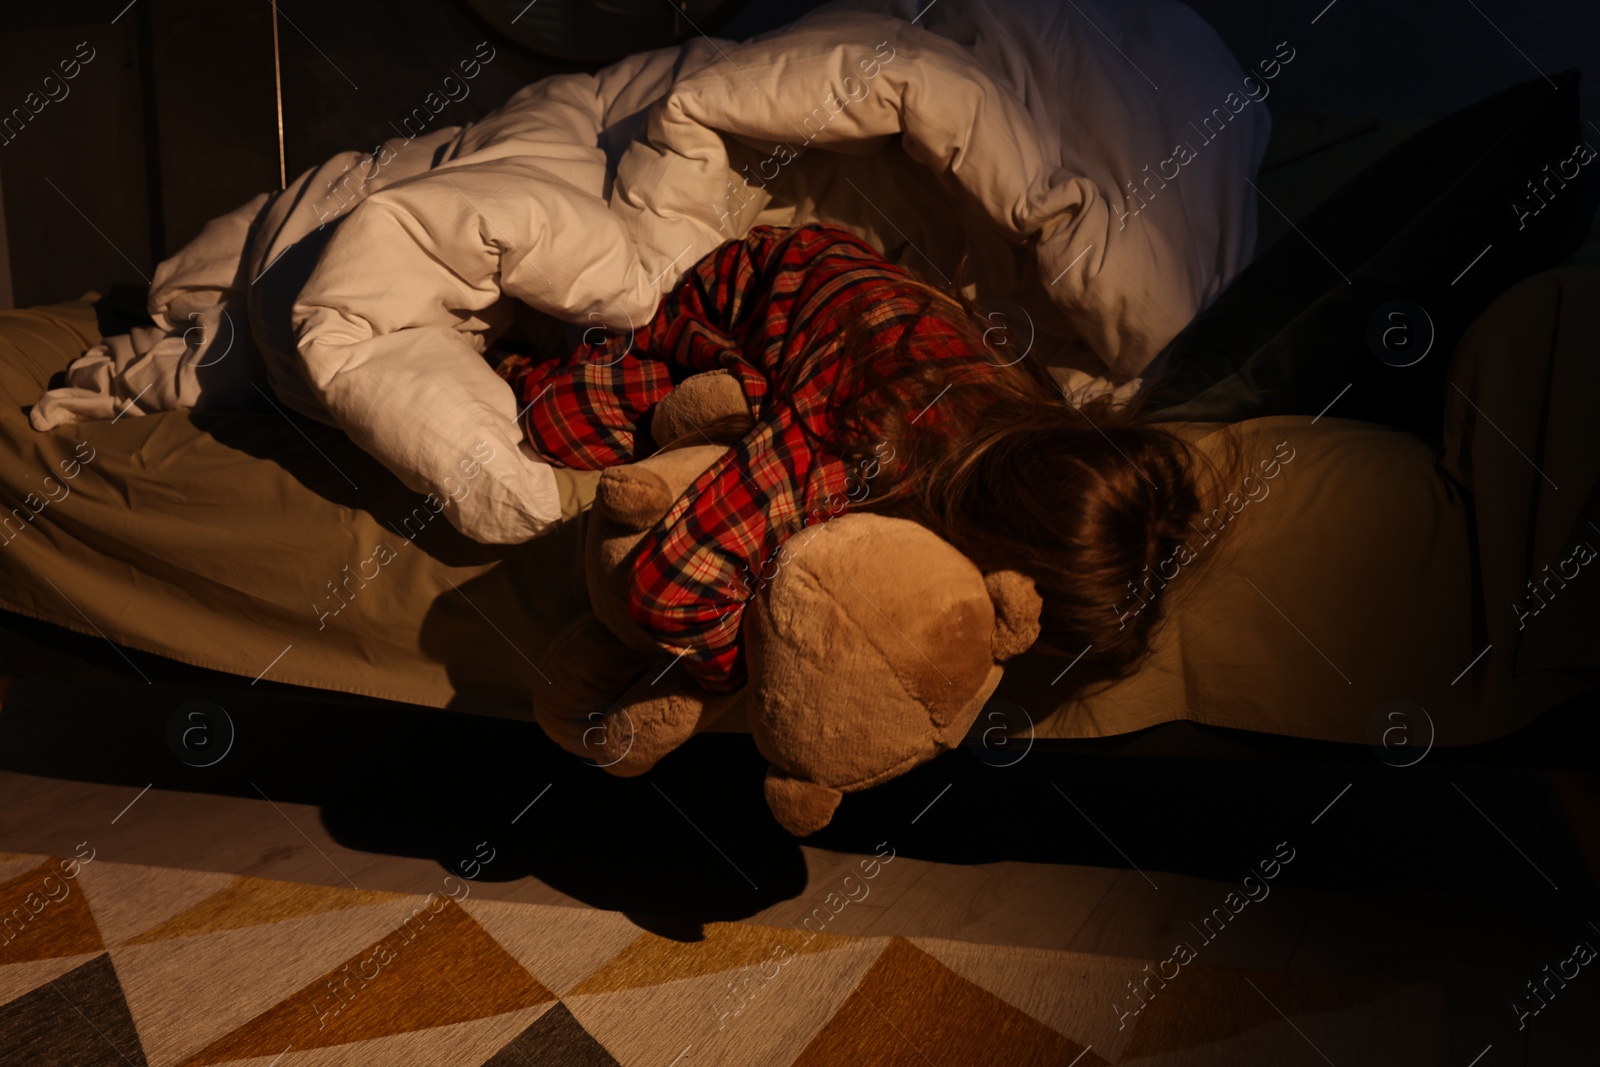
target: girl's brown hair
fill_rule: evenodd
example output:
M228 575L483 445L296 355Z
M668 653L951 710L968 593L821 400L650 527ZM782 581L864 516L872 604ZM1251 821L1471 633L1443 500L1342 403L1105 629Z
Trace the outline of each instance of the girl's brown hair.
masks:
M1113 678L1129 674L1145 654L1168 597L1160 594L1185 558L1180 548L1194 542L1192 520L1202 511L1218 469L1176 433L1139 420L1140 401L1117 406L1108 396L1074 403L1035 356L1015 356L989 337L998 332L992 319L962 294L915 280L925 298L921 314L944 323L973 355L952 358L947 341L936 359L926 330L905 329L892 352L861 345L859 328L839 338L845 358L835 390L835 427L829 450L846 458L862 497L850 507L915 520L946 539L985 572L1011 568L1032 578L1043 600L1041 642L1071 657L1083 652L1084 676Z

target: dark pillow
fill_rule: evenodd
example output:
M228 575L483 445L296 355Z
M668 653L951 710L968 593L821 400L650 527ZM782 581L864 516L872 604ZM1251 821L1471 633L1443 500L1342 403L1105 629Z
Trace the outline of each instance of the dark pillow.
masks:
M1560 263L1583 243L1600 197L1600 163L1580 133L1577 70L1516 85L1433 123L1390 151L1340 188L1248 266L1172 343L1164 372L1143 407L1145 421L1231 422L1267 415L1322 413L1390 425L1436 442L1440 436L1447 366L1459 337L1492 299L1525 277ZM1422 353L1431 326L1431 346L1418 362L1399 366Z

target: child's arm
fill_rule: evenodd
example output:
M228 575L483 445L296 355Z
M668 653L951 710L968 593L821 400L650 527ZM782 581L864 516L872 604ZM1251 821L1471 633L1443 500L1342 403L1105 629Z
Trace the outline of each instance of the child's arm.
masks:
M594 470L635 461L639 422L645 414L674 388L668 365L626 349L626 339L611 338L599 345L582 344L565 359L539 360L524 356L510 356L495 369L510 383L519 400L520 420L527 443L547 462L574 469Z
M767 380L729 345L759 306L757 279L789 234L769 227L757 227L744 240L729 242L691 269L664 301L650 322L627 334L604 334L594 329L566 358L507 357L495 369L508 380L519 399L519 417L527 442L547 462L576 469L598 469L637 460L638 426L648 411L682 379L700 371L725 367L738 377L754 408L767 390Z

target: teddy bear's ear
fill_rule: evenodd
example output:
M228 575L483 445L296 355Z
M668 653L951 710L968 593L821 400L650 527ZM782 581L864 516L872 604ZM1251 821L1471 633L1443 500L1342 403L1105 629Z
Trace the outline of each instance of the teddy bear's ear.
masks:
M813 782L792 777L774 767L770 767L766 776L764 790L769 807L777 820L787 831L798 837L810 835L828 825L843 796L839 790Z
M994 606L995 616L995 629L991 642L991 651L995 661L1003 661L1026 651L1039 637L1043 602L1032 579L1014 570L1000 570L985 575L984 581Z

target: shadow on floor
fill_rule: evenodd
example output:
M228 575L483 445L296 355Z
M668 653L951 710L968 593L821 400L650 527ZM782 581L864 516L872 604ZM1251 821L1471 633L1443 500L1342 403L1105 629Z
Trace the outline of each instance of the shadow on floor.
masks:
M236 733L227 755L211 767L188 767L169 748L168 728L179 707L206 694L163 687L20 681L0 713L0 769L33 775L317 805L327 832L345 849L435 860L446 872L497 882L532 877L591 906L624 912L644 929L692 941L706 922L738 920L805 891L808 870L799 844L774 823L761 797L764 762L745 735L702 735L640 779L616 779L558 750L530 723L405 708L314 704L270 695L210 694L228 712ZM1542 772L1425 762L1403 770L1378 763L1252 763L1051 753L1039 747L1008 767L960 749L878 788L847 798L832 825L806 844L862 856L891 847L897 855L947 864L1017 861L1176 872L1234 884L1285 841L1296 853L1278 883L1355 893L1417 888L1450 893L1467 886L1552 921L1564 915L1576 923L1600 910L1600 898L1569 835L1546 834L1552 800ZM492 847L493 863L470 866Z

